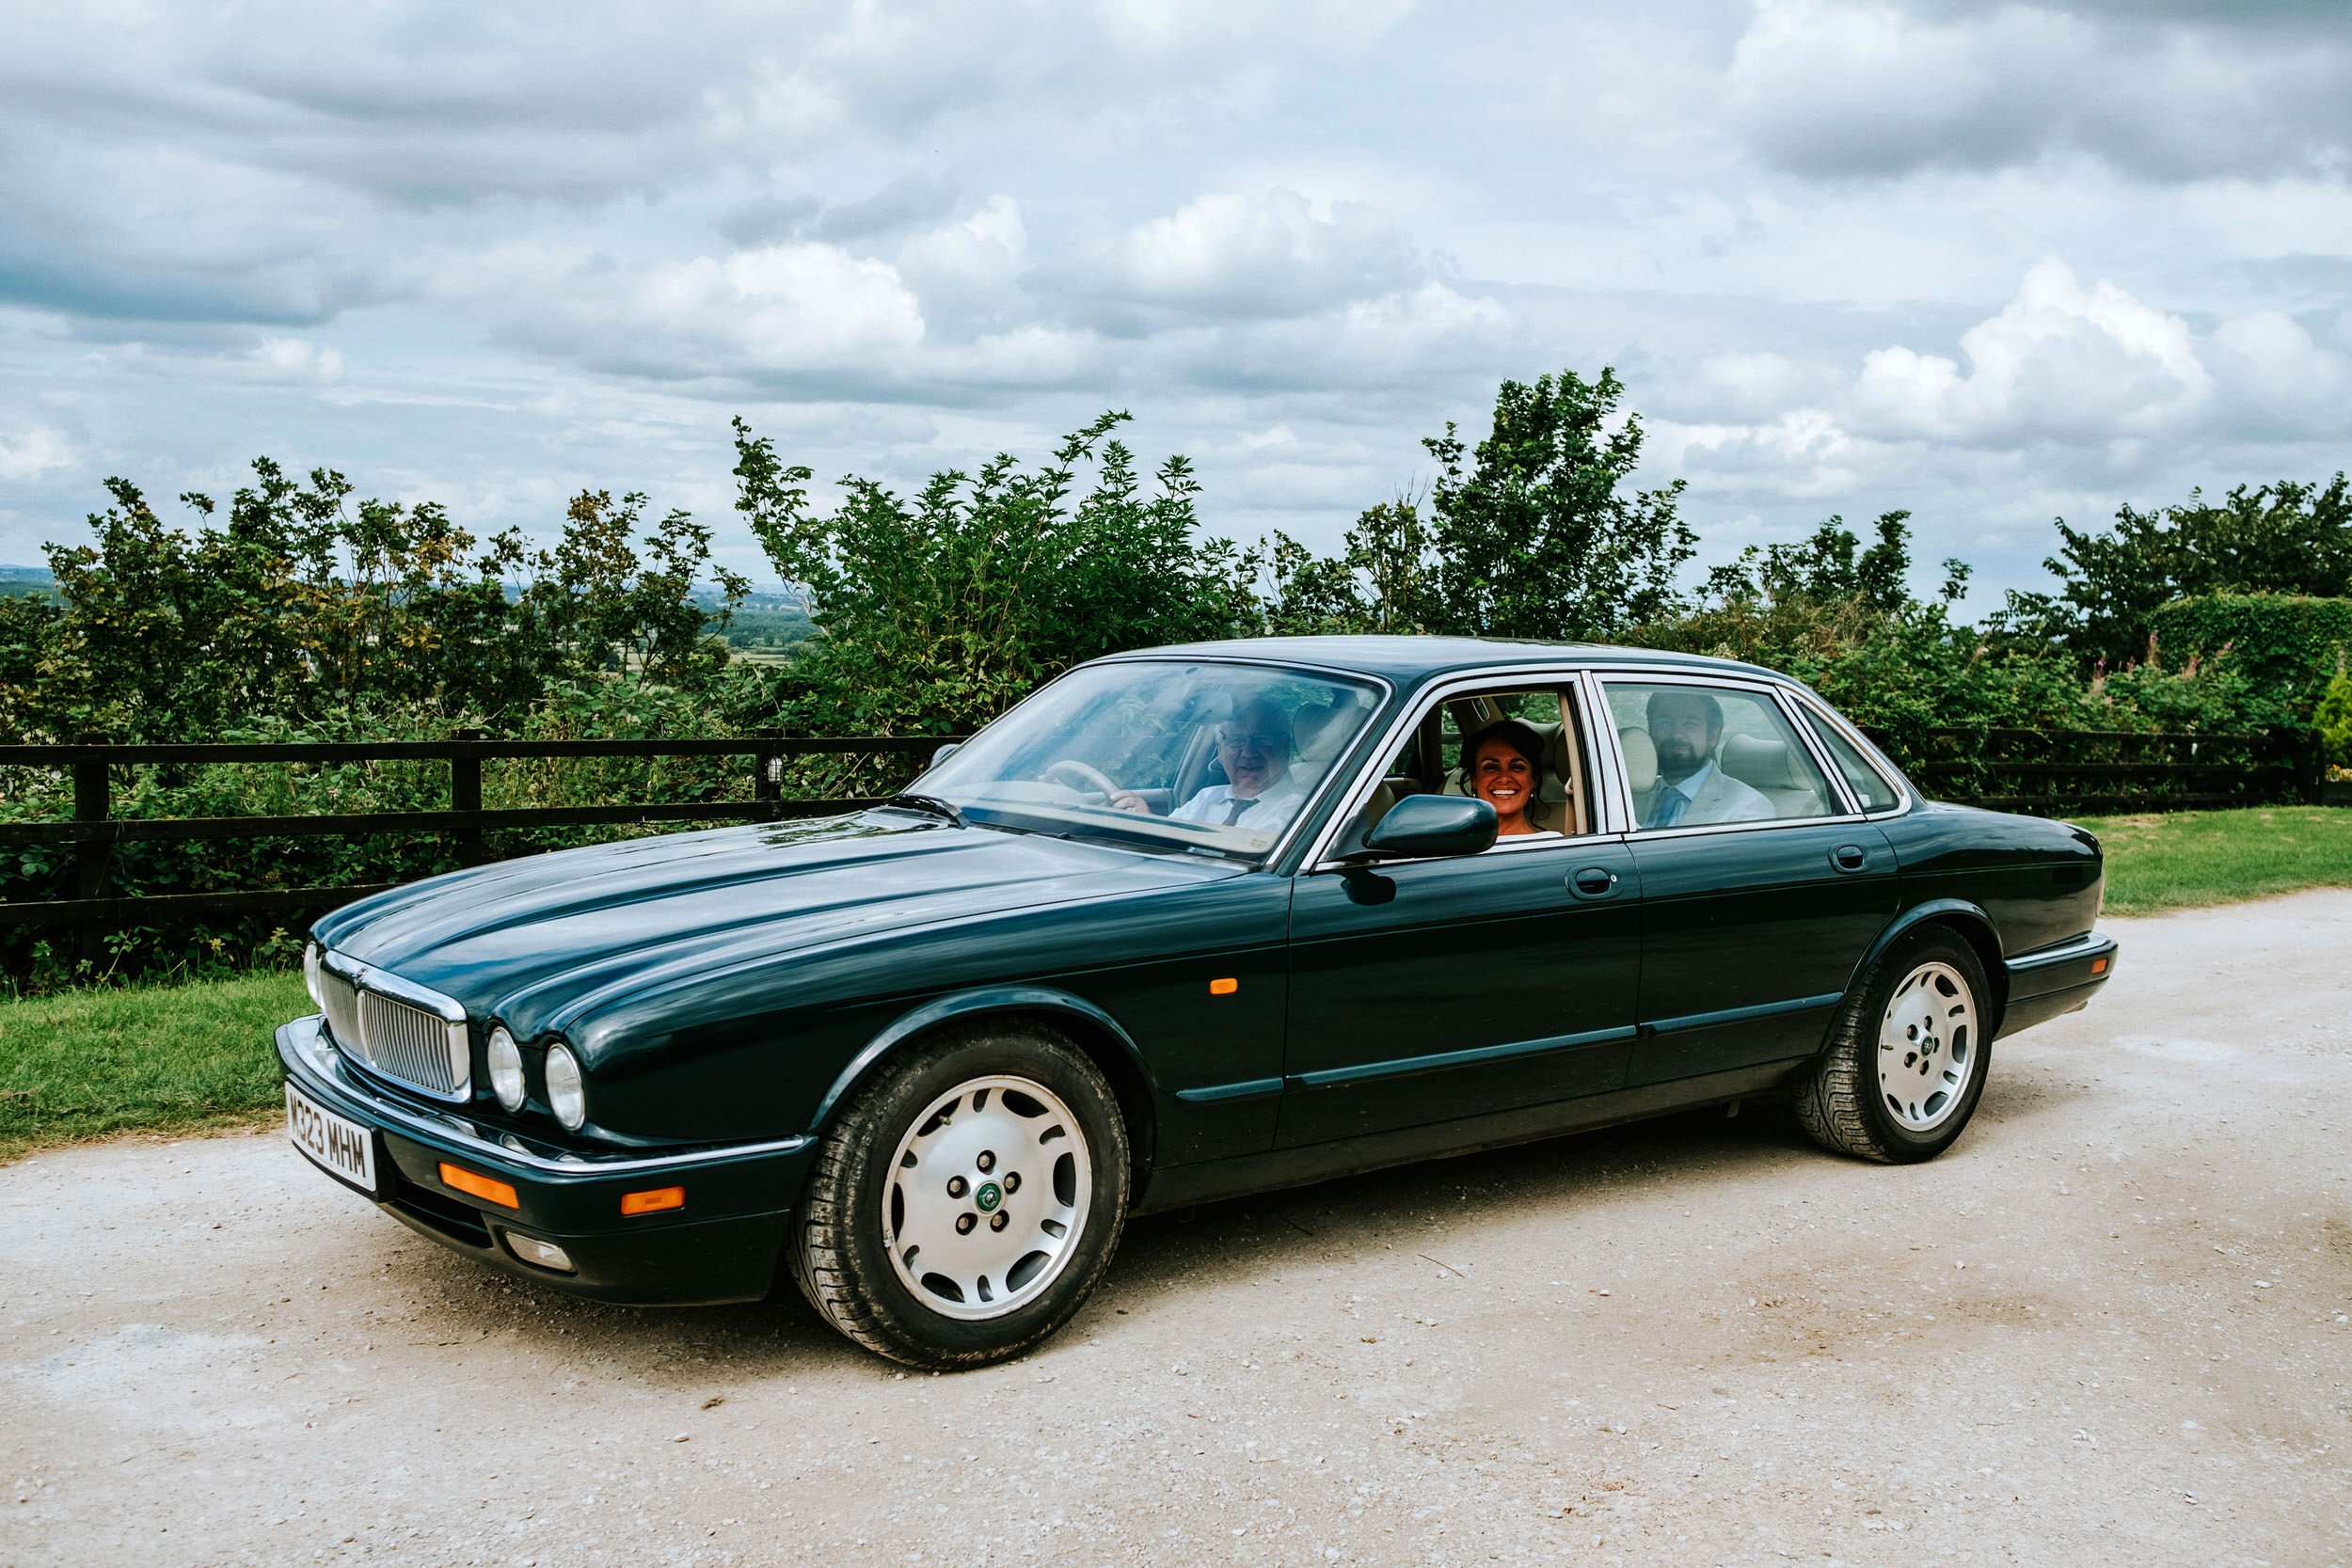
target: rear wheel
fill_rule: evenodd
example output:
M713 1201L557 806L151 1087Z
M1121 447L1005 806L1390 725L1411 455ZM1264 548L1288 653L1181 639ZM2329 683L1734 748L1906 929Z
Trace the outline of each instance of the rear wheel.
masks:
M1836 1022L1826 1053L1792 1098L1800 1120L1814 1140L1834 1150L1885 1163L1912 1163L1934 1157L1957 1140L1979 1101L1990 1065L1988 990L1980 961L1965 940L1937 927L1899 940L1873 964Z
M983 1365L1020 1354L1074 1316L1109 1262L1123 1221L1129 1184L1129 1144L1115 1098L1098 1070L1068 1041L1042 1030L1003 1029L967 1034L914 1048L859 1088L827 1131L794 1225L790 1259L796 1280L820 1314L858 1343L907 1365L940 1369Z

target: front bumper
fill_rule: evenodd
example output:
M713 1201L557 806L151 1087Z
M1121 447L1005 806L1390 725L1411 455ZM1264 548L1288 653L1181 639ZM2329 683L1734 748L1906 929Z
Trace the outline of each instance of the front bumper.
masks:
M2119 948L2113 939L2094 930L2052 946L2007 959L2008 993L1999 1033L2004 1037L2049 1019L2082 1009L2112 975Z
M815 1146L807 1136L666 1155L632 1150L590 1158L487 1129L456 1113L397 1101L344 1067L314 1015L279 1027L275 1042L285 1077L317 1103L369 1129L377 1145L375 1205L421 1234L507 1274L575 1295L628 1305L697 1305L758 1299L767 1294ZM438 1175L443 1161L513 1188L518 1202L512 1210L456 1190ZM674 1211L627 1217L620 1212L623 1194L672 1186L685 1188L685 1205ZM555 1243L570 1256L573 1272L560 1273L522 1260L507 1238L510 1233Z

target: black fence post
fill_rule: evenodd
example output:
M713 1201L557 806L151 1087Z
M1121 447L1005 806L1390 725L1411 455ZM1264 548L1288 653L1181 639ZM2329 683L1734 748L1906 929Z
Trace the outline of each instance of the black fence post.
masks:
M478 814L483 810L481 756L462 748L451 753L451 796L453 811ZM489 859L482 827L478 819L462 824L454 836L460 864L472 867L484 863ZM458 731L457 738L461 747L482 740L484 732L476 728Z
M773 819L775 804L782 800L783 750L779 747L768 747L753 752L753 770L754 800L763 806L761 819ZM761 739L781 740L781 732L762 732Z
M104 760L77 760L72 766L74 820L77 825L104 824L110 820L110 772ZM76 840L72 860L74 898L87 900L103 898L111 854L111 842L102 834ZM80 921L79 958L95 971L103 967L105 922L94 913ZM105 736L85 731L78 738L81 745L94 747L107 744Z

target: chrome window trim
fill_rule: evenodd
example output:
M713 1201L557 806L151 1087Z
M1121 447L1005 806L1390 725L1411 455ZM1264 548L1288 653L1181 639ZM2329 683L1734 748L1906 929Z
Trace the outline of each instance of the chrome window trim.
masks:
M1817 768L1846 809L1839 817L1865 817L1867 814L1839 768L1798 707L1791 690L1782 687L1775 691L1786 721L1815 761Z
M1809 817L1759 819L1753 821L1642 829L1637 824L1613 721L1606 725L1607 744L1618 768L1617 784L1624 803L1625 837L1652 841L1678 837L1861 822L1868 819L1854 810ZM1607 684L1621 681L1629 684L1675 684L1726 687L1772 696L1777 708L1790 683L1770 675L1691 671L1687 666L1616 666L1590 672L1605 704ZM1836 769L1825 768L1840 804L1851 804L1836 781ZM1817 743L1799 726L1798 731L1811 755Z
M1605 793L1592 736L1593 717L1585 670L1580 665L1507 665L1458 672L1426 688L1414 701L1394 706L1389 724L1355 780L1312 841L1300 867L1306 875L1359 869L1359 863L1329 858L1332 846L1364 807L1385 775L1386 763L1433 706L1468 691L1491 689L1499 683L1572 690L1578 694L1579 722L1587 763L1585 783L1597 798ZM1583 834L1509 845L1500 841L1484 854L1563 847L1617 836L1603 827ZM1410 864L1431 860L1478 858L1415 856L1382 860L1377 864Z
M1355 740L1358 746L1376 723L1381 711L1393 705L1397 691L1393 682L1377 673L1303 660L1285 660L1224 654L1173 656L1158 649L1108 656L1070 669L1023 700L1025 704L1043 694L1058 682L1084 670L1109 664L1220 664L1330 677L1376 689L1366 722ZM1345 769L1336 756L1333 765L1278 838L1252 864L1256 870L1272 871L1294 847Z
M1867 819L1876 820L1901 815L1921 800L1909 786L1906 776L1853 724L1810 689L1796 686L1789 694L1797 708L1814 724L1825 723L1853 746L1867 767L1893 789L1897 801L1893 806L1861 813ZM1835 767L1831 768L1843 784L1842 769Z

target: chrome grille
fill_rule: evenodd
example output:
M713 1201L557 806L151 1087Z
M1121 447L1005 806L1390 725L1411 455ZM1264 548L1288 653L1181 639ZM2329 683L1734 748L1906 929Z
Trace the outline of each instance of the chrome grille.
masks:
M360 1036L357 990L348 978L331 970L322 968L318 977L322 1003L329 1032L339 1045L364 1061L366 1057Z
M358 1028L370 1063L381 1071L446 1097L458 1086L453 1060L452 1026L441 1019L418 1008L370 990L360 990L358 1000Z
M465 1099L470 1092L469 1048L466 1024L389 993L389 990L420 990L390 975L330 955L323 955L317 970L318 990L328 1031L340 1051L374 1070L441 1099Z

